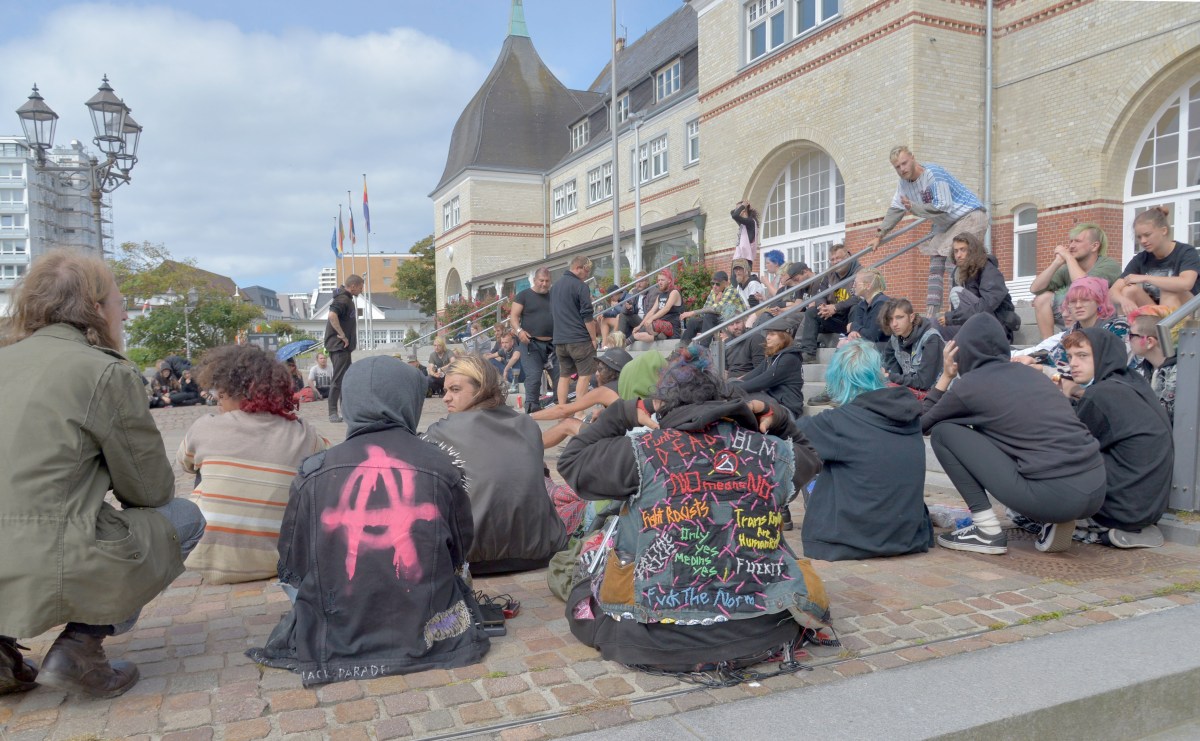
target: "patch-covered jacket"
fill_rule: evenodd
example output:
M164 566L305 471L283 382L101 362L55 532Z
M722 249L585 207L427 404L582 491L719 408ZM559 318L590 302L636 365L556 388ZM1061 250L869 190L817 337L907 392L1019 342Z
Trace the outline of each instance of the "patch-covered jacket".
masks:
M349 679L366 678L476 664L489 649L489 639L474 619L474 600L459 573L474 536L471 509L460 468L441 450L400 427L357 433L338 446L304 460L292 489L279 537L279 578L298 589L295 605L272 632L265 648L247 652L256 661L297 671L305 686Z
M560 458L559 470L583 498L625 499L611 551L606 556L598 592L599 605L610 616L647 623L709 624L789 611L803 625L820 625L828 621L828 598L808 559L798 559L782 537L783 511L799 487L808 481L821 466L814 452L782 409L778 409L776 435L761 435L744 401L716 401L674 409L661 422L661 429L625 437L637 424L636 406L629 402L615 403L573 441Z

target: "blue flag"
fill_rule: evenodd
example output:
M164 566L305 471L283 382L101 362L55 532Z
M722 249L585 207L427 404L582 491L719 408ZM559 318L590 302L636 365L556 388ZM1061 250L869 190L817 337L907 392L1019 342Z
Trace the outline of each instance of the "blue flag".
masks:
M331 238L331 249L336 258L341 258L341 253L338 248L337 239L337 228L335 224Z

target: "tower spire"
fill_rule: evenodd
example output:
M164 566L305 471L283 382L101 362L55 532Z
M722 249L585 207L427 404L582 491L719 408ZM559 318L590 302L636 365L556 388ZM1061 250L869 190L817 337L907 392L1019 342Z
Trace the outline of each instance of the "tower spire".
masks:
M529 37L529 35L524 16L522 0L513 0L510 19L509 36L516 36Z

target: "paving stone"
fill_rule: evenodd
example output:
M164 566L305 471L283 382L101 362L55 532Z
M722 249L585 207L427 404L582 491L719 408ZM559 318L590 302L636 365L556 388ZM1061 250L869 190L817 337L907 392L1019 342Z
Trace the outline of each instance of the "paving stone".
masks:
M587 713L586 717L594 724L597 729L601 730L625 724L631 722L633 719L630 712L630 708L625 706L600 709Z
M550 705L546 698L539 694L530 692L513 697L505 702L505 706L510 714L517 717L522 717L542 713L550 709Z
M520 676L511 676L509 677L490 677L482 680L482 686L484 691L488 697L498 697L511 695L528 690L530 685Z
M504 729L500 732L499 737L502 741L539 741L548 737L545 731L538 725L526 725L513 728Z
M633 687L624 679L620 677L606 677L595 681L594 686L600 695L606 698L613 698L629 694L635 691Z
M426 732L441 730L454 726L454 718L450 711L438 709L425 712L417 715L411 716L416 726Z
M389 696L383 698L383 704L386 711L390 716L400 716L427 710L430 704L428 695L423 692L411 691Z
M374 727L376 738L382 740L413 736L413 731L410 723L407 718L390 718L377 722Z
M425 688L440 687L450 683L451 679L449 672L443 669L435 669L422 672L406 675L406 679L409 686L415 688Z
M500 718L503 715L494 702L484 701L463 705L458 708L459 717L464 724L470 724L479 723Z
M596 700L596 695L593 690L586 686L573 684L553 687L551 693L562 706L570 706L592 701Z
M372 699L356 700L337 703L333 708L335 721L340 724L347 724L361 721L372 720L379 716L379 706L376 700Z
M540 671L532 672L531 677L536 685L541 686L548 686L567 683L571 681L564 670L559 668Z
M279 713L276 719L282 732L287 733L295 733L320 729L326 727L326 718L325 711L321 709L310 709L306 710L291 710Z
M432 695L442 707L451 707L471 702L476 702L482 700L480 693L474 686L467 684L453 685L432 690Z
M570 715L565 717L545 721L540 724L545 733L553 737L582 733L596 730L593 722L584 715Z
M324 685L317 690L318 701L322 704L338 703L360 699L363 695L362 688L357 680L342 681Z
M213 737L213 730L210 726L209 728L199 728L186 731L166 734L162 737L162 741L210 741Z
M267 697L272 713L301 709L315 708L319 702L315 691L304 689L299 690L288 690L272 693Z

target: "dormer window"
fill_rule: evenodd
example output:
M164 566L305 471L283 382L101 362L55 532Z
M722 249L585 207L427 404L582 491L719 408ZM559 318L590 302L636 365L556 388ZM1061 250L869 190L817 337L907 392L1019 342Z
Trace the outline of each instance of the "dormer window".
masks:
M629 118L630 109L629 94L625 93L618 98L617 105L617 122L621 123L625 121Z
M661 69L655 75L656 102L664 100L679 91L681 84L681 61L677 59L672 63Z
M579 149L586 145L589 139L589 122L587 118L572 126L571 133L571 149L574 151Z

